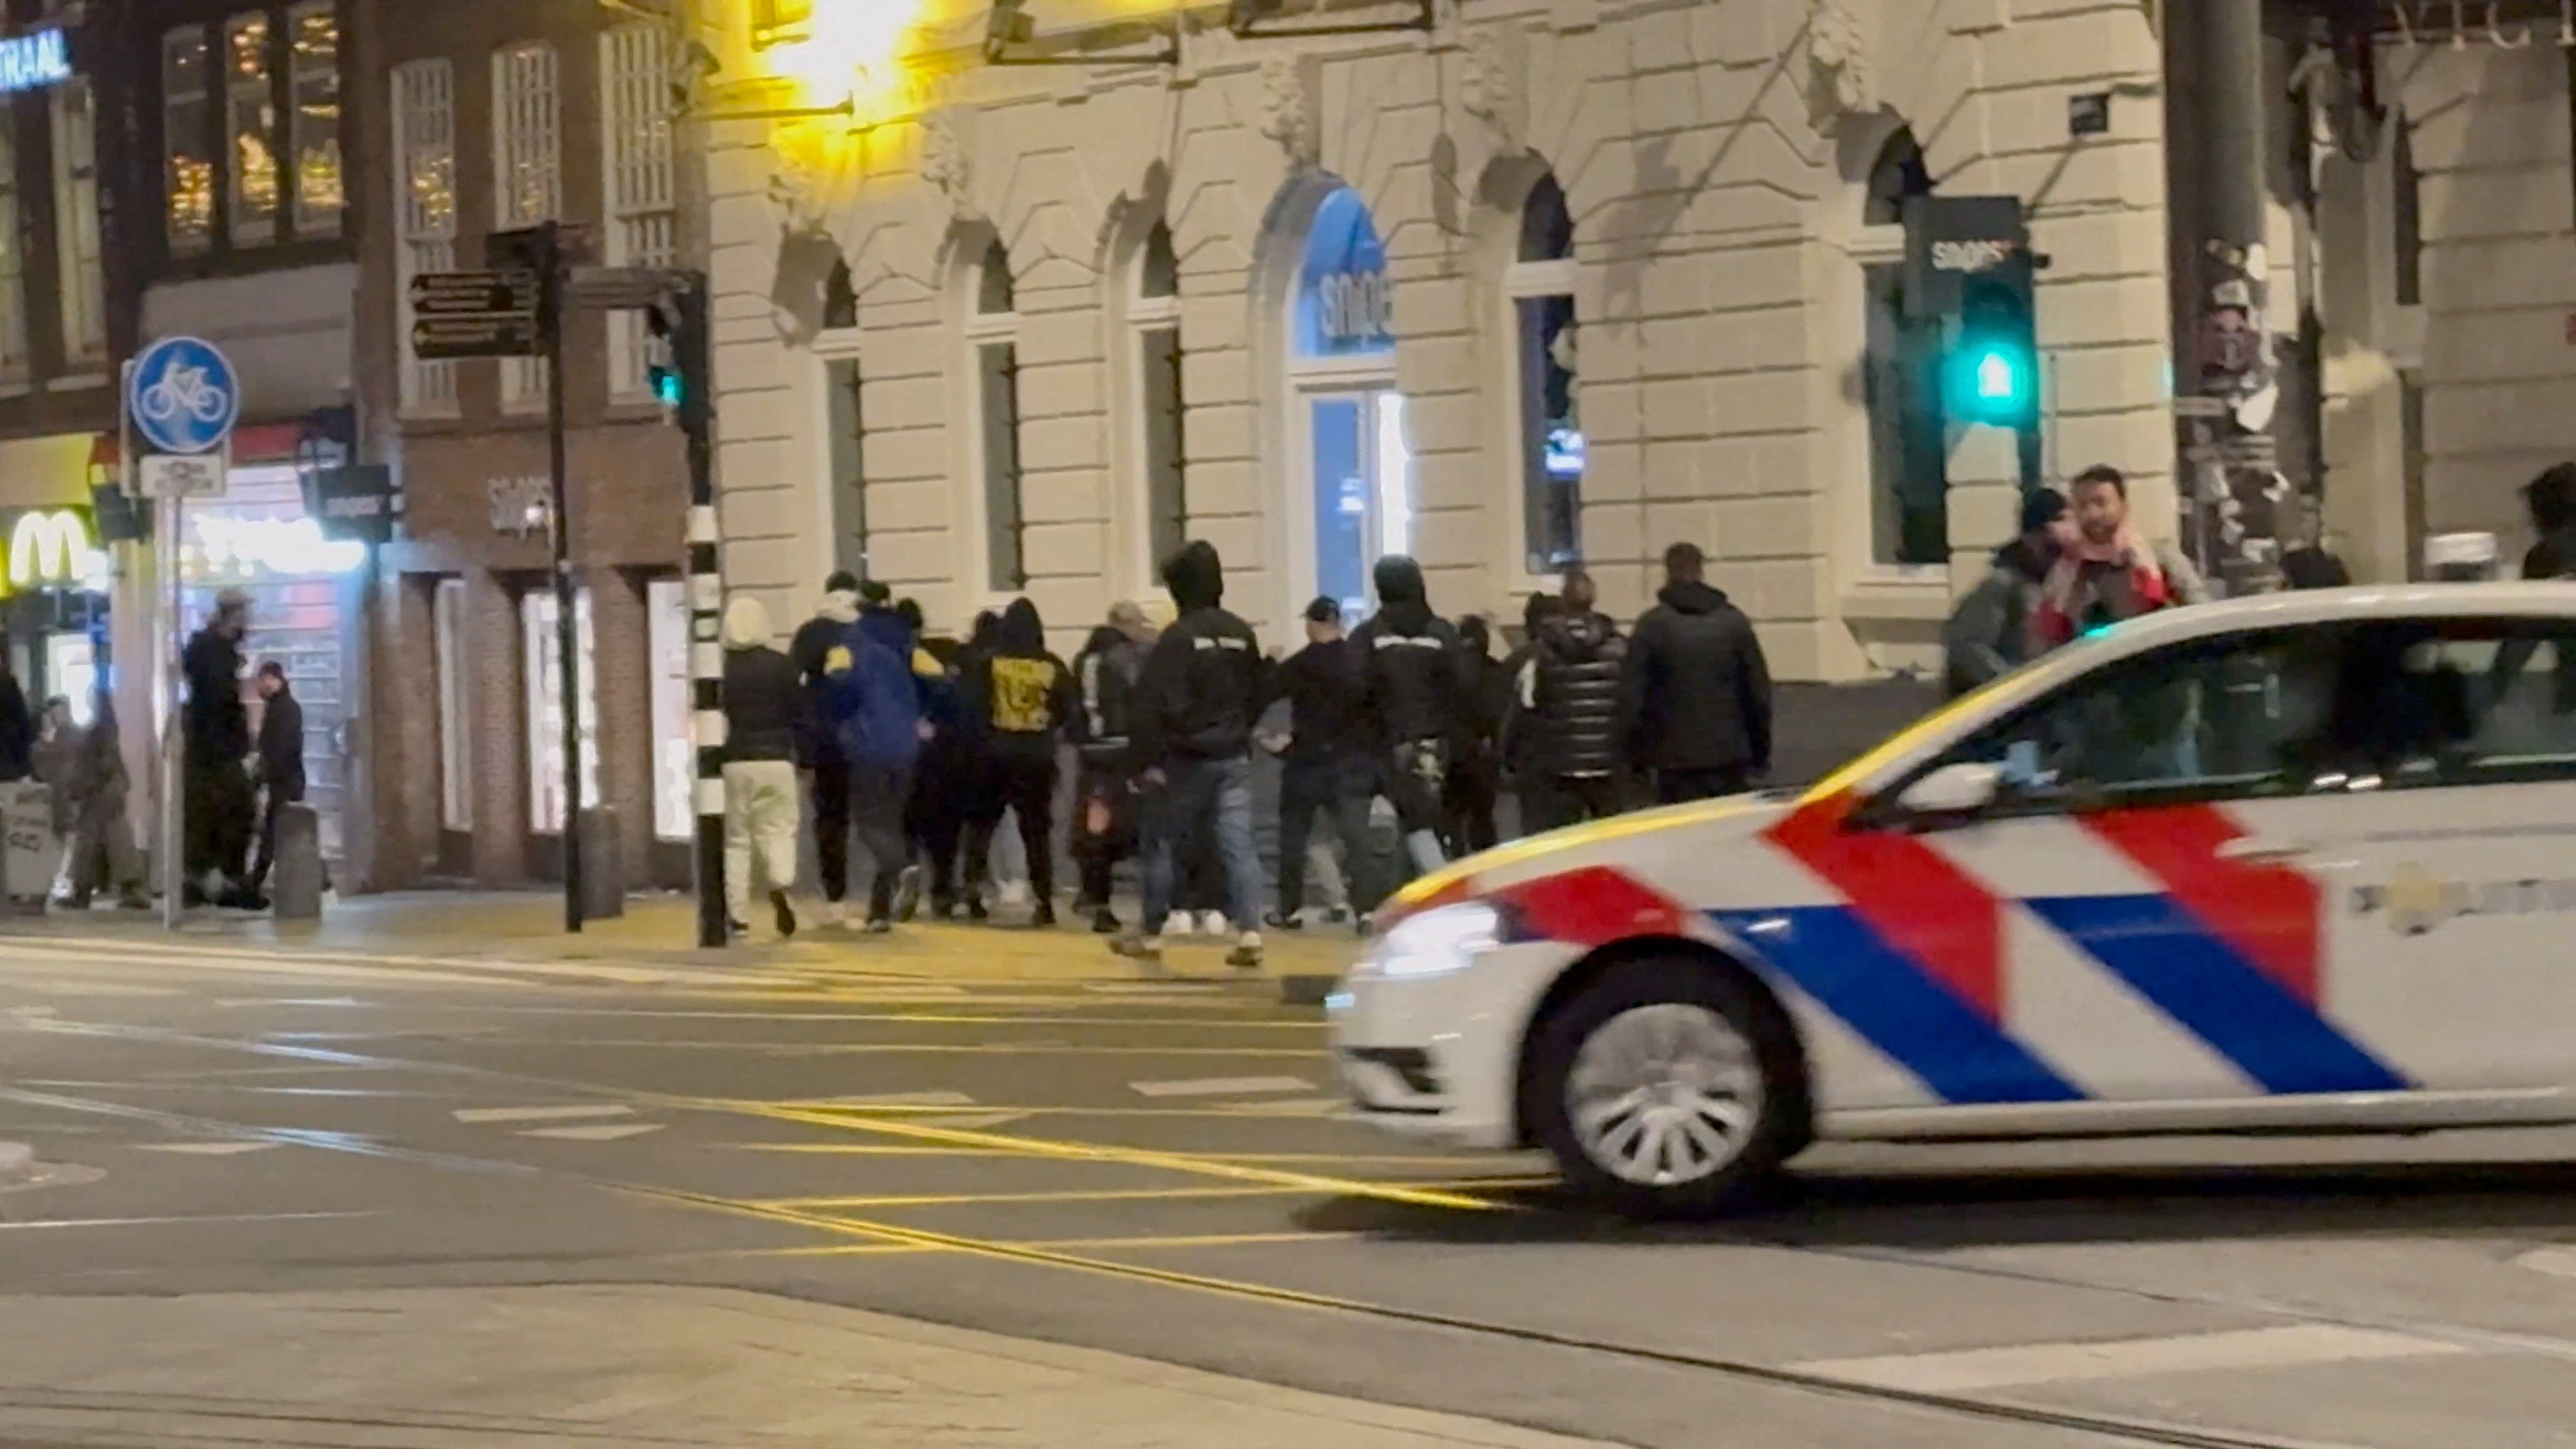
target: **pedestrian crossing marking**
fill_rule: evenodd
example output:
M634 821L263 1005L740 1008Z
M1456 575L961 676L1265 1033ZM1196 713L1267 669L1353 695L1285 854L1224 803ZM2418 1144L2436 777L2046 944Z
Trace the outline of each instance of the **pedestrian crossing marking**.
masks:
M1138 1081L1129 1083L1131 1090L1148 1097L1229 1096L1312 1092L1315 1084L1302 1078L1283 1076L1258 1077L1209 1078L1157 1081Z
M472 1124L549 1121L629 1116L633 1113L632 1107L610 1104L458 1109L453 1114L457 1121Z
M265 1151L284 1145L274 1141L215 1141L211 1142L189 1142L138 1144L137 1150L201 1156L228 1156Z

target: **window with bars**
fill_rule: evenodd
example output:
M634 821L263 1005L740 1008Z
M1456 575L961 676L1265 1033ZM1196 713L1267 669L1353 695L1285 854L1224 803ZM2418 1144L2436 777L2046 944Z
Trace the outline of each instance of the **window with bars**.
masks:
M271 51L273 29L266 13L252 12L230 17L224 27L225 107L229 188L229 233L234 246L255 246L273 242L277 238L280 183L278 122Z
M1580 491L1588 451L1580 417L1573 227L1565 196L1553 175L1542 175L1524 202L1517 260L1505 273L1505 290L1514 305L1518 348L1517 384L1522 443L1524 567L1533 576L1553 575L1575 566L1580 556Z
M549 44L531 41L497 50L492 57L493 132L496 230L522 228L560 217L562 205L559 92L557 54ZM501 363L501 399L504 409L542 407L548 387L543 359L511 358Z
M647 22L616 26L599 38L608 264L629 267L669 267L677 261L677 213L674 194L671 105L667 69L667 39L662 26ZM646 356L647 333L640 313L620 311L609 313L609 360L611 397L626 401L648 400L651 395Z
M1130 309L1136 330L1149 565L1156 565L1177 553L1186 541L1188 516L1185 453L1184 357L1179 323L1178 262L1167 223L1155 223L1139 261L1136 298Z
M340 33L334 0L310 0L287 11L292 150L295 176L294 230L300 238L330 237L340 234L345 197L340 140Z
M835 533L834 564L862 579L874 577L870 570L862 378L859 361L850 355L824 361L832 509Z
M0 106L0 383L22 387L29 375L28 336L26 312L25 253L22 230L22 202L18 185L16 128L10 108Z
M392 71L391 102L396 156L397 308L403 358L400 400L405 411L449 410L457 404L454 363L421 360L412 354L409 282L413 275L454 269L457 223L454 76L450 61L433 59L405 63Z
M165 33L162 52L163 140L165 154L166 236L171 252L182 256L203 252L211 245L215 200L216 159L210 142L213 110L204 28L187 25Z
M96 145L96 113L93 93L87 77L75 77L55 87L49 100L53 156L53 183L63 351L66 365L105 363L108 347Z
M975 309L967 324L973 366L982 482L987 588L995 592L1017 592L1027 584L1022 466L1018 435L1020 406L1016 352L1018 325L1013 274L1007 250L997 238L990 243L973 276Z

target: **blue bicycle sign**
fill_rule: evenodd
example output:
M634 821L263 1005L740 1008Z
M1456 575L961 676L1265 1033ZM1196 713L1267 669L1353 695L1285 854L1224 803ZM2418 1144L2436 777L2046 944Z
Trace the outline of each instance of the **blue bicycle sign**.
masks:
M126 407L135 427L156 450L170 453L195 454L214 451L229 437L241 413L239 378L229 360L215 346L194 337L170 337L152 343L135 362L128 377Z

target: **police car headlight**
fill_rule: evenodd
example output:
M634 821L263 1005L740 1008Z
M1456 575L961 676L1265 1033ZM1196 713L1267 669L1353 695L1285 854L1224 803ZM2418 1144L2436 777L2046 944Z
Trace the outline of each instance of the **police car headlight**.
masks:
M1492 906L1471 902L1438 908L1405 919L1391 929L1366 965L1370 973L1387 978L1427 977L1460 970L1500 944L1501 917Z

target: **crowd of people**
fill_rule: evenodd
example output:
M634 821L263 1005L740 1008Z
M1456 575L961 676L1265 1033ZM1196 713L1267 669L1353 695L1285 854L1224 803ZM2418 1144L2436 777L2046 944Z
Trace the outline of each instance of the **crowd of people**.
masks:
M826 923L851 919L853 833L873 871L857 923L874 934L917 912L987 921L995 907L994 843L1006 817L1017 824L1034 927L1055 925L1058 796L1073 806L1064 845L1079 874L1074 908L1123 955L1152 960L1182 924L1228 938L1233 965L1259 965L1266 929L1302 929L1319 816L1339 846L1342 907L1358 925L1405 879L1496 843L1505 793L1518 797L1522 826L1536 830L1612 815L1642 801L1679 802L1740 791L1769 767L1771 679L1749 619L1705 579L1702 553L1686 543L1667 551L1663 590L1631 635L1598 609L1592 579L1571 571L1559 594L1532 599L1519 648L1496 658L1489 621L1440 617L1416 561L1390 555L1373 571L1377 610L1351 630L1336 599L1318 598L1304 611L1302 648L1267 650L1250 625L1226 608L1224 566L1214 546L1194 541L1163 565L1173 619L1158 630L1135 602L1116 604L1070 664L1050 652L1037 604L1024 597L979 618L962 646L926 640L918 607L845 572L828 579L821 606L779 650L761 604L738 597L726 615L728 914L738 934L763 893L781 934L794 934L800 778L815 830ZM1275 879L1263 867L1255 814L1255 752L1280 758ZM1138 875L1141 915L1122 923L1112 902L1116 869L1128 861ZM1382 804L1395 818L1396 849L1380 850L1375 822Z

